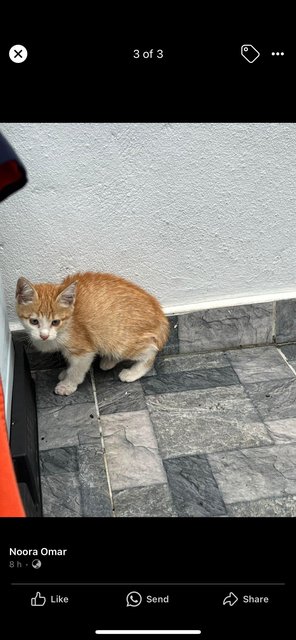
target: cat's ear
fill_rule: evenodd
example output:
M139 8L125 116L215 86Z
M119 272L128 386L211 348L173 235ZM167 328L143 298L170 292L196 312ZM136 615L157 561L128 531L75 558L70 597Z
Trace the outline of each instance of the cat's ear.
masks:
M57 296L56 301L56 302L62 306L67 307L73 306L75 301L76 295L76 288L77 282L73 282L67 287Z
M24 277L20 277L17 282L16 293L16 300L18 304L29 304L39 297L38 296L36 291L31 283Z

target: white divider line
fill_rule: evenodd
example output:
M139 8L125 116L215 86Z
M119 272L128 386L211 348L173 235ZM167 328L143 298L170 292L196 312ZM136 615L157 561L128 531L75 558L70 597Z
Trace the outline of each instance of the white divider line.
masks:
M290 290L289 292L275 293L257 295L241 296L230 298L220 298L209 300L203 300L202 302L185 304L186 305L162 305L166 315L181 315L203 310L216 309L246 305L254 305L283 300L294 300L296 297L296 290Z
M99 635L147 635L194 635L201 634L201 630L96 630L95 633Z

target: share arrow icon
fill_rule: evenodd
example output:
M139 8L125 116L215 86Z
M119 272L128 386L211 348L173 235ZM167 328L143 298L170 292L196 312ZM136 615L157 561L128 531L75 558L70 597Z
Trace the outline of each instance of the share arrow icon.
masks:
M238 601L238 597L232 592L230 592L228 596L225 597L223 601L223 605L228 604L231 606L232 606Z

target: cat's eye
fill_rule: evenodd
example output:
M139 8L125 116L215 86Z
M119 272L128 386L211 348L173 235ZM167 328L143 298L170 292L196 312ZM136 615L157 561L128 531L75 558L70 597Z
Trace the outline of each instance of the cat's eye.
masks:
M33 325L37 325L39 324L38 319L34 318L30 318L30 324Z
M58 326L60 324L60 320L56 319L57 320L53 320L51 324L53 325L51 326Z

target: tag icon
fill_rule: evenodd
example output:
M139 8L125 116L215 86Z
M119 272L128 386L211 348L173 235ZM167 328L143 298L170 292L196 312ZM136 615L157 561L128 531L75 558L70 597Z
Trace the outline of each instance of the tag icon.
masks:
M260 54L254 46L250 44L246 44L241 46L241 54L249 63L253 63L254 62L259 58Z

